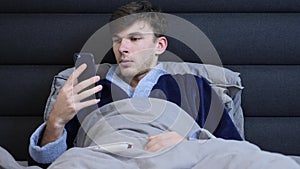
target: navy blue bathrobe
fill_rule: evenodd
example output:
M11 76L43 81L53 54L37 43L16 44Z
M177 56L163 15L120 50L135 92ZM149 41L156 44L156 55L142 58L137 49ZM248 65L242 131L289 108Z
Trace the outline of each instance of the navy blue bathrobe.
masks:
M200 127L204 126L211 104L212 91L214 92L209 84L206 79L196 76L188 74L182 75L175 75L165 74L160 77L157 82L153 87L149 96L151 98L158 98L166 100L175 103L188 113L192 117L193 117ZM97 94L97 98L99 98L102 100L98 103L98 107L101 107L106 104L119 100L129 98L125 91L120 88L106 79L102 79L97 83L103 85L103 90ZM226 110L224 109L222 117L216 129L213 133L216 137L227 139L242 140L242 139L238 131ZM68 134L67 140L68 146L73 147L73 142L76 136L78 129L81 126L76 118L67 123L66 127Z

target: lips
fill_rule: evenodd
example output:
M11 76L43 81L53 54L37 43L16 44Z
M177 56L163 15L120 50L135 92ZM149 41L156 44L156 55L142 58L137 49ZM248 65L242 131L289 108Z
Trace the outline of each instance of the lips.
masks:
M130 66L133 61L132 60L122 59L121 61L120 59L119 65L125 67L126 67Z

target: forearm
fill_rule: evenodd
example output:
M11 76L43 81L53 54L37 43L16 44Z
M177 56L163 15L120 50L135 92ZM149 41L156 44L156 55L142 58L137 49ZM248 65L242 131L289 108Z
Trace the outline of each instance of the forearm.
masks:
M67 150L67 145L66 141L67 137L67 132L68 131L64 130L62 135L60 138L53 142L47 144L41 147L38 143L45 130L46 123L45 123L39 127L32 135L30 139L29 152L30 155L32 159L38 163L44 164L51 163L57 158L65 151Z
M40 145L41 147L47 144L55 141L61 137L63 133L64 129L64 125L59 124L52 116L50 116L46 124L45 131L44 129L43 135L39 143L39 147Z

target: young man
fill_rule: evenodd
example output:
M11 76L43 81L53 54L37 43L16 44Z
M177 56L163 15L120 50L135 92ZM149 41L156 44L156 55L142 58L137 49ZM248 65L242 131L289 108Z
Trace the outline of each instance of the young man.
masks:
M54 161L69 148L73 147L75 138L80 125L76 116L78 111L91 105L98 104L99 107L128 98L155 98L164 99L180 106L202 127L210 107L205 104L210 101L211 89L205 79L188 75L171 76L159 68L158 61L158 57L166 50L168 43L164 35L166 27L166 22L162 14L158 14L159 10L155 8L148 2L134 2L119 8L111 17L111 27L113 46L113 50L118 66L113 66L109 71L105 79L96 76L79 83L77 81L78 76L86 69L86 65L82 65L72 73L59 93L53 109L47 121L37 129L31 137L29 150L31 158L30 164L35 164L45 167ZM144 150L150 152L157 152L174 145L184 140L198 139L198 135L186 137L175 131L166 131L154 135L148 134L148 138L147 142L144 146ZM226 111L223 115L219 126L214 133L217 137L241 140L241 138L230 118ZM86 97L96 94L98 98L82 102ZM85 88L95 83L98 84L93 88L86 91ZM189 83L193 80L194 84Z

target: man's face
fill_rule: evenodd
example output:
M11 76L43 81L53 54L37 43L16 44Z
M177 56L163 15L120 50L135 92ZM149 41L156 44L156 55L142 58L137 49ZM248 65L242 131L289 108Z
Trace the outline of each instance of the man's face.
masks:
M129 27L114 35L112 39L113 41L113 50L118 64L122 75L126 78L131 80L137 76L143 76L149 72L157 63L158 58L157 51L158 43L158 39L155 37L152 29L148 23L144 21L137 21Z

